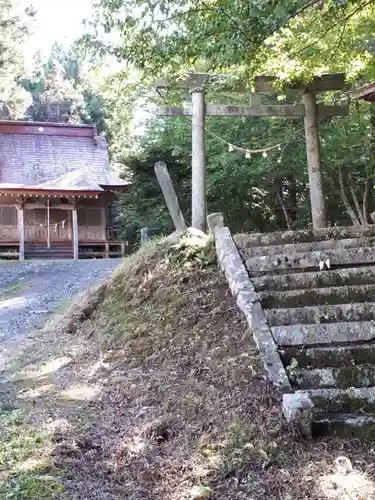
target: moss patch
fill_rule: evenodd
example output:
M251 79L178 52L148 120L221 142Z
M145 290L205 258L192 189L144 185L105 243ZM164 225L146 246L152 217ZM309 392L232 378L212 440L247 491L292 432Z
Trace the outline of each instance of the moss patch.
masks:
M23 289L23 285L19 284L12 284L5 288L0 288L0 302L4 301L15 296L15 295Z
M30 500L50 500L56 492L62 491L63 487L57 477L51 477L52 466L48 456L48 435L42 431L34 429L27 424L23 411L19 410L0 411L0 498L5 499Z

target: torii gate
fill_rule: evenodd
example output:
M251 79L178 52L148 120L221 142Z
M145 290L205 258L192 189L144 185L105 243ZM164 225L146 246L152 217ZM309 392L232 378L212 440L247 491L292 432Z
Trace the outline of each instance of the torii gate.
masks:
M187 80L179 87L189 89L192 97L191 106L184 108L177 108L166 106L158 106L158 116L192 116L192 227L204 231L206 223L205 163L205 116L268 117L287 116L304 118L312 219L314 229L326 227L327 221L322 176L320 168L320 148L318 128L318 118L346 116L348 112L348 106L316 104L316 92L336 90L342 90L345 86L345 74L327 74L314 78L310 84L298 83L287 87L288 89L302 94L302 105L261 105L261 93L277 93L276 77L266 76L255 77L255 94L251 95L251 106L244 106L215 104L205 103L205 90L213 76L205 73L189 73ZM157 84L157 89L164 89L170 87L167 81L162 79Z

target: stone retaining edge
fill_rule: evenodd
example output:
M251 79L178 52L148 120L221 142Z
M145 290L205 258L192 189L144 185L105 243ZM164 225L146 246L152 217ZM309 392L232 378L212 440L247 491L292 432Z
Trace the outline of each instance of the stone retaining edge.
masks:
M314 406L308 394L300 392L294 393L279 354L278 349L273 337L258 296L228 227L224 226L223 215L215 213L207 216L207 223L215 244L217 258L220 269L224 272L232 294L237 300L237 305L244 315L251 330L265 369L270 379L283 394L282 410L287 421L295 425L302 434L310 436Z

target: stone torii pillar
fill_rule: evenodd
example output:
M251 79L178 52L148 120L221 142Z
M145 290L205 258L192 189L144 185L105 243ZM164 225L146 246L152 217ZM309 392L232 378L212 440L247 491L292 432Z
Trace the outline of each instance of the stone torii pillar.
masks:
M323 228L327 227L327 216L323 185L323 178L321 170L320 139L319 138L318 121L320 117L327 116L335 117L340 116L346 116L348 113L348 106L330 106L332 113L327 115L322 114L322 105L318 105L316 99L316 93L335 90L341 90L345 88L345 75L342 73L333 73L331 74L325 74L315 78L308 84L301 82L296 82L290 85L284 85L284 89L302 94L302 101L304 109L304 121L307 163L308 171L310 194L310 199L313 229ZM255 88L256 92L265 93L274 93L278 91L277 85L275 86L277 79L272 76L260 76L255 78Z
M192 227L204 231L206 227L206 206L205 183L205 99L204 86L199 87L195 87L191 90L192 102Z
M304 118L311 203L313 229L324 228L327 224L320 166L320 151L318 131L318 118L344 116L348 115L348 106L316 104L316 91L339 90L345 87L344 74L330 74L317 77L307 86L303 84L296 84L287 88L296 92L302 93L303 104L262 105L259 93L275 93L279 90L275 85L276 77L264 76L255 78L255 88L256 94L252 95L252 106L212 104L205 103L205 89L209 84L211 76L207 74L191 73L181 87L190 89L192 96L192 102L190 106L183 108L176 108L168 106L159 106L158 116L192 116L192 227L204 230L206 221L205 213L206 209L205 178L205 116L268 117L299 117ZM166 80L160 80L157 85L158 89L164 89L170 86Z

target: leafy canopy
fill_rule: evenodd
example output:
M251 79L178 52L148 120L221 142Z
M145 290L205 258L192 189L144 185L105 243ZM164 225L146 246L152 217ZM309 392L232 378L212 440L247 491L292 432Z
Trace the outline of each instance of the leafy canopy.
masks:
M18 80L24 73L24 52L29 32L29 23L34 14L31 8L24 10L20 2L16 0L0 0L0 117L11 119L19 118L23 113L30 102L30 98L26 91L20 86Z
M252 77L258 71L278 74L287 79L299 77L309 78L315 74L332 71L345 71L351 79L367 71L372 64L375 42L373 35L375 26L375 0L285 0L281 2L274 0L259 0L255 2L240 0L164 0L160 1L144 0L100 0L97 4L97 22L102 23L106 30L116 34L111 46L107 48L124 60L144 70L144 76L157 75L164 73L179 75L187 69L233 71Z

